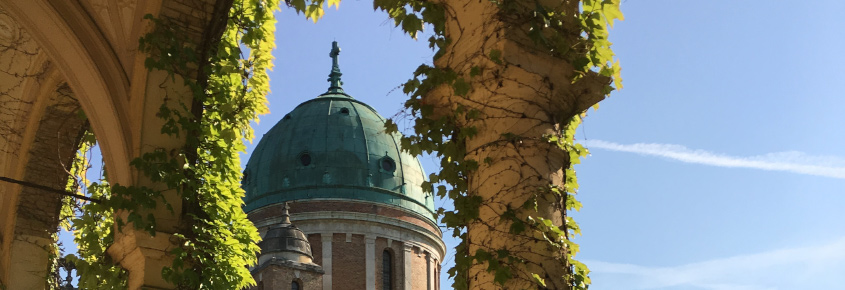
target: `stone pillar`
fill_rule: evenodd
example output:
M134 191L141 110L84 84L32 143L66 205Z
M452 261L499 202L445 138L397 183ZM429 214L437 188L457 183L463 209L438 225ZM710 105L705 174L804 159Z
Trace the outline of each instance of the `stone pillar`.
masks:
M436 290L435 281L434 277L435 279L436 260L433 256L433 254L429 252L426 256L427 258L428 266L427 264L428 278L427 276L428 282L428 290Z
M366 235L365 237L366 245L365 250L366 286L366 290L375 290L375 263L376 259L375 242L375 236L370 235Z
M413 246L407 243L403 243L404 249L404 254L403 258L404 266L404 272L403 274L404 288L402 289L409 290L413 289L412 280L411 278L412 274L412 256Z
M333 233L321 233L322 247L322 266L325 273L323 276L323 290L332 290L332 249Z

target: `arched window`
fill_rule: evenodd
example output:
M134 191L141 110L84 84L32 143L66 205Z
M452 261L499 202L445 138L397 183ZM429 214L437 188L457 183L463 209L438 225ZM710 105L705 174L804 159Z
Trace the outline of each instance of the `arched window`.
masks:
M299 282L294 280L291 284L291 290L300 290L302 289Z
M391 252L387 250L383 250L383 255L382 278L383 279L382 284L384 290L389 290L393 289L392 284L393 281L392 277L393 259Z

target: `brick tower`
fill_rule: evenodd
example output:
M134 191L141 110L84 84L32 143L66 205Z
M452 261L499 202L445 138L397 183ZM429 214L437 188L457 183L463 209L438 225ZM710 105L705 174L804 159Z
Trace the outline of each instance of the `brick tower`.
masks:
M324 272L320 266L314 263L310 245L304 233L291 223L287 204L284 204L280 213L281 221L277 224L268 227L262 241L259 244L261 251L256 268L251 269L259 284L253 290L276 289L322 289L322 276Z

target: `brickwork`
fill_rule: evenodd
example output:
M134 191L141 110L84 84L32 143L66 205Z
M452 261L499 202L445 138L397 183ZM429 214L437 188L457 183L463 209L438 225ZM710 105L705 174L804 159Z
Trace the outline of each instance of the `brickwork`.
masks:
M291 284L295 281L299 283L300 289L312 290L313 289L322 289L322 273L311 271L295 269L278 265L270 265L256 273L258 285L250 290L264 290L291 289Z
M305 201L303 200L290 203L290 210L291 214L311 212L339 211L371 214L394 218L420 226L437 235L442 236L440 230L422 217L399 209L377 205L377 204L358 202L330 201ZM276 217L281 210L281 204L278 204L258 209L249 213L250 219L256 223L260 221Z
M365 239L363 235L351 235L351 241L347 243L347 235L343 233L335 233L333 236L332 249L332 285L334 290L366 289L365 264Z
M371 226L372 232L361 234L361 229L354 229L350 235L343 231L346 227L342 226L314 231L306 237L311 245L314 263L325 267L323 259L326 255L324 245L324 238L328 237L327 232L332 237L331 258L331 266L322 269L332 276L323 276L324 280L330 281L331 289L365 290L367 286L367 264L374 267L372 271L373 285L377 290L385 289L383 282L383 254L386 249L392 254L392 289L438 289L439 277L439 263L441 259L438 253L431 254L426 246L420 246L420 241L414 240L410 241L412 245L409 254L408 276L406 275L405 250L405 242L397 240L390 239L380 235L378 227L383 225L360 220L360 224ZM374 236L373 244L367 244L367 236ZM332 224L337 222L326 219L325 223ZM429 255L438 259L429 261ZM410 279L406 285L405 276Z
M375 268L376 279L375 281L376 289L380 290L384 289L383 284L384 271L383 270L383 251L388 250L392 256L392 285L391 290L395 290L402 289L402 285L404 285L403 265L404 261L402 243L397 241L392 241L390 247L387 246L387 238L377 238L375 242Z
M309 244L310 244L312 253L313 259L312 258L313 263L323 266L322 243L322 239L320 234L312 234L307 236Z
M11 267L10 271L14 279L9 284L10 289L32 289L32 287L42 288L45 282L43 278L49 269L50 246L55 242L52 235L57 232L62 196L54 192L23 186L20 190L20 198L18 202L15 220L14 235L9 256ZM67 170L75 155L81 131L84 127L85 121L75 116L81 107L66 84L60 84L50 96L36 129L34 139L28 153L28 159L22 180L55 189L61 190L65 188L68 178Z
M414 250L411 255L411 267L412 271L411 280L412 290L427 290L428 284L428 278L427 273L428 273L426 268L427 264L426 260L427 258L426 254L418 248L414 248Z
M81 107L70 91L66 84L61 84L50 98L51 105L46 107L29 153L30 157L24 177L25 181L61 190L66 186L68 178L67 171L75 155L81 131L85 122L76 116ZM50 239L52 234L56 232L58 224L58 215L61 204L61 196L55 193L29 187L22 187L15 232L16 236L24 235Z

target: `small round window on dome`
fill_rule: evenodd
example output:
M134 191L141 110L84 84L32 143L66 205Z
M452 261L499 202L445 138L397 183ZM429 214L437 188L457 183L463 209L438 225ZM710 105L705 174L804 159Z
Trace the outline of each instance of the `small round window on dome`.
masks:
M349 109L344 107L345 108L341 108L340 111L341 114L348 115L349 113Z
M299 162L302 166L308 166L311 164L312 160L310 155L308 152L304 152L300 154L298 158Z
M380 165L382 169L383 170L389 172L394 172L396 169L396 165L393 159L389 157L385 157L381 159Z

